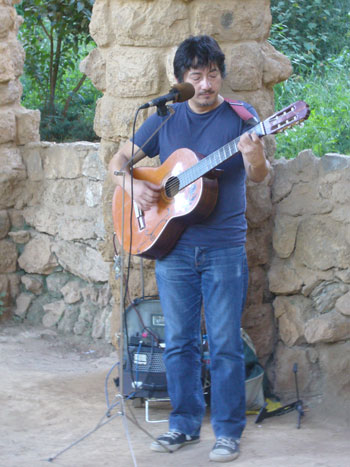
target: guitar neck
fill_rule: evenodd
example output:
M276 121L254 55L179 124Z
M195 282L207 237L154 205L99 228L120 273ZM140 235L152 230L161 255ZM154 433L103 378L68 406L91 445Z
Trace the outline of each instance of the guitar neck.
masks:
M179 181L179 191L217 167L224 162L232 157L239 152L237 146L240 140L241 136L240 136L202 159L196 164L179 175L177 177ZM259 124L251 128L245 132L250 134L254 132L260 137L266 135L266 134L262 121Z

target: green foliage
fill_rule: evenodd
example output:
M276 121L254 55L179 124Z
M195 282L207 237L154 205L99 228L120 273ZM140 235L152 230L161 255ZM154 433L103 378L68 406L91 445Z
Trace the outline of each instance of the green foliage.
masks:
M350 155L350 85L349 81L350 67L350 50L345 48L339 56L329 60L321 66L314 68L307 76L293 75L288 81L275 85L275 98L276 108L280 109L297 100L305 100L311 108L311 114L303 128L277 135L277 149L275 157L294 158L302 149L312 149L315 155L320 156L330 152L335 152Z
M275 48L290 58L295 72L304 74L309 72L310 67L340 53L343 48L349 44L350 36L349 22L350 18L350 5L349 0L308 0L271 0L272 24L270 41Z
M79 62L87 55L94 45L88 30L93 0L56 0L48 3L43 0L23 0L17 7L18 13L23 16L25 21L19 32L19 37L24 47L26 54L24 73L21 79L24 88L22 102L25 107L42 110L40 134L42 140L60 141L85 140L97 140L96 135L93 130L93 120L95 103L100 94L79 70Z
M276 109L281 109L297 100L305 100L311 108L311 114L303 128L278 135L276 139L277 143L276 157L294 158L301 150L310 148L318 157L331 151L350 155L350 87L349 83L350 53L348 46L350 38L350 5L349 0L287 0L271 0L271 9L273 21L270 39L271 44L291 60L294 72L289 80L274 87Z

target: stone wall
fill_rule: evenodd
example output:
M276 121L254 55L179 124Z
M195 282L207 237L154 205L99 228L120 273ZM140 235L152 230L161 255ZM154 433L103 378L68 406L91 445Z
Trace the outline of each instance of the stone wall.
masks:
M19 2L15 0L0 0L0 165L1 169L0 174L0 291L3 295L2 300L6 308L10 306L13 299L16 295L18 287L18 279L16 275L18 251L15 244L8 234L16 220L12 215L12 211L17 202L17 196L21 192L23 183L26 178L26 169L21 157L19 146L30 142L39 140L39 130L40 112L35 110L27 110L20 105L20 100L22 93L22 88L19 78L22 73L25 55L22 47L17 38L18 30L23 20L16 13L13 4Z
M102 207L102 190L105 177L105 170L98 156L98 144L81 142L68 144L40 143L30 143L19 148L27 176L21 183L15 206L7 211L9 221L3 226L2 235L8 234L3 243L7 248L1 250L0 270L4 272L7 262L11 264L12 275L1 275L13 286L8 290L7 301L13 301L12 311L16 318L77 335L86 335L111 341L110 320L113 301L108 284L110 267L102 258L99 248L102 241L106 237L103 221Z
M270 2L266 0L222 0L214 2L210 0L132 0L97 0L94 5L90 29L97 46L83 62L81 68L104 94L96 106L95 131L101 138L100 156L106 165L119 147L131 134L135 111L138 106L156 96L167 92L174 82L172 62L177 45L190 35L210 34L219 42L226 55L227 75L223 91L226 97L243 99L254 105L263 119L274 112L273 85L286 79L292 72L289 61L267 42L271 25ZM261 358L265 363L273 350L274 340L274 326L272 306L265 273L271 247L271 218L272 208L269 181L261 185L250 183L248 187L249 208L247 213L249 225L248 242L249 264L252 272L246 313L243 321L254 339ZM140 292L138 260L133 260L130 284L130 295L135 298ZM154 293L155 287L152 261L145 261L145 294ZM269 158L273 159L274 139L265 138ZM105 261L111 261L114 254L110 244L105 246ZM110 209L106 209L105 224L108 231L112 231ZM117 305L120 300L118 283L111 283ZM110 203L113 187L110 183L106 188L106 201ZM140 113L137 124L141 124L151 111ZM117 318L112 332L119 330L120 324ZM261 338L263 329L268 338Z
M269 287L275 298L273 304L278 333L278 340L274 355L273 377L275 392L287 397L292 397L294 393L293 374L291 370L294 362L298 362L300 391L309 397L323 396L323 401L332 412L350 421L350 232L350 196L348 188L350 180L350 157L334 154L327 154L317 159L310 150L304 150L294 161L279 160L274 164L275 176L272 192L272 198L274 209L273 254L269 270Z

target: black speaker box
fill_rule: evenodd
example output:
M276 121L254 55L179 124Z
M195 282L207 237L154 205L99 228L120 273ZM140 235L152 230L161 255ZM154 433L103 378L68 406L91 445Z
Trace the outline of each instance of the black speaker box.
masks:
M123 391L124 396L134 398L163 398L168 397L167 388L165 367L163 362L164 342L164 317L161 308L159 299L151 297L134 300L132 304L125 310L124 317L124 358Z

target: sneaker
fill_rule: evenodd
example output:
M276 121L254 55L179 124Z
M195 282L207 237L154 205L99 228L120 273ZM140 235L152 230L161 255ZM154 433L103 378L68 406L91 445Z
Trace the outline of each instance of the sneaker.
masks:
M231 461L235 459L239 456L239 440L232 439L223 437L219 437L216 442L209 456L210 460L220 462L226 462Z
M193 436L187 435L177 431L170 431L157 438L157 441L155 441L150 445L151 450L159 452L167 452L167 450L174 451L188 444L199 443L199 436ZM166 448L162 447L165 446Z

